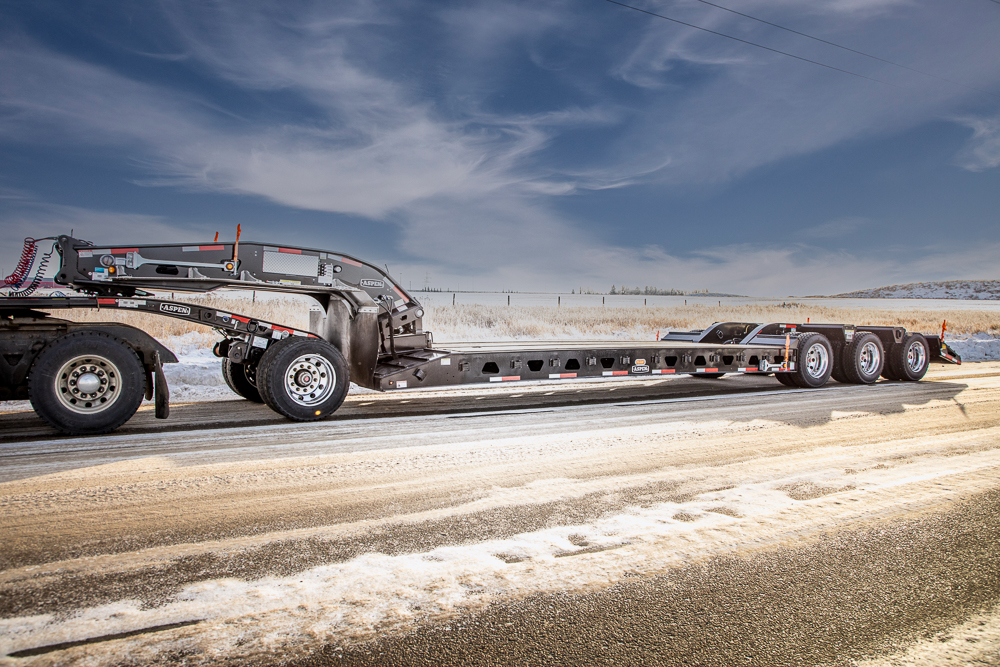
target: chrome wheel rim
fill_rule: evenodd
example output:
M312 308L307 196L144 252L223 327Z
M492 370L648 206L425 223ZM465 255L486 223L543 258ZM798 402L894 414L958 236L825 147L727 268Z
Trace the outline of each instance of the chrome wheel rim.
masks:
M877 345L872 341L868 341L862 346L860 356L860 364L862 372L867 375L872 375L878 372L881 359L881 356Z
M826 347L820 343L815 343L809 347L806 353L804 363L806 372L813 378L820 378L826 373L829 366L829 353Z
M73 412L81 414L94 414L108 409L117 401L121 394L121 375L116 365L106 358L96 355L82 355L73 358L64 364L57 374L55 382L55 393L62 406Z
M906 360L907 367L911 372L918 373L926 366L926 352L924 346L918 341L913 341L907 349Z
M297 403L307 406L313 406L324 402L332 393L336 383L336 373L330 361L321 355L313 354L307 354L296 358L288 367L284 375L284 383L287 394Z

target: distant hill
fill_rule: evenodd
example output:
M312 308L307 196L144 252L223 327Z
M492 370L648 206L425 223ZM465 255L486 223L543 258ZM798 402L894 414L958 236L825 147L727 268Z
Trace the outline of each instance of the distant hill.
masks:
M958 299L981 300L1000 300L1000 280L957 280L955 281L926 282L887 286L871 289L833 295L833 297L852 298L900 298L923 299Z

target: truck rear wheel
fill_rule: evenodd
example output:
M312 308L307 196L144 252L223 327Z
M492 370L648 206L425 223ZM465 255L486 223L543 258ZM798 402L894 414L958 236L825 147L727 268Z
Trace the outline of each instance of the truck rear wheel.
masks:
M339 351L332 344L320 339L295 337L285 339L274 344L265 351L257 368L257 384L262 398L267 405L287 418L297 421L311 421L321 419L331 414L342 404L349 387L349 373L347 363Z
M849 382L857 384L875 384L882 372L885 358L883 346L878 336L869 332L858 332L854 337L851 343L845 346L841 362L843 372Z
M905 381L918 381L926 374L929 364L929 346L926 340L922 335L915 333L910 333L899 343L893 344L886 356L885 365L893 379Z
M264 403L254 379L255 371L245 364L236 364L227 358L222 360L222 374L229 388L244 399L257 403Z
M114 430L130 419L139 407L145 393L145 375L142 363L133 349L116 337L99 331L76 331L54 340L39 353L30 370L28 381L30 401L36 413L53 427L68 434L100 434Z
M826 384L830 377L833 367L834 357L832 345L828 339L822 334L811 332L798 336L798 355L795 369L790 375L792 382L800 388L817 388Z

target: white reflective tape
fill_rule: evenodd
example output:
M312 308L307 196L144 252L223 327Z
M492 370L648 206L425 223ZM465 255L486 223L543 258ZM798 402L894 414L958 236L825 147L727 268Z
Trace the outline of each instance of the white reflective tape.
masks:
M613 375L613 371L603 371L602 374L604 376L611 376Z
M499 382L503 381L503 378L501 377L490 377L489 380L491 382Z
M200 246L183 246L182 249L183 252L190 252L194 251L196 252L200 250Z
M142 305L147 304L145 300L118 299L118 306L124 308L137 308Z

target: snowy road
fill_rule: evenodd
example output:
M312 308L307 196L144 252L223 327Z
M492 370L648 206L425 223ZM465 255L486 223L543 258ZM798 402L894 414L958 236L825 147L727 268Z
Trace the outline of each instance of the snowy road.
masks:
M30 414L0 414L0 656L0 664L235 664L284 662L307 664L852 664L1000 664L1000 362L933 368L927 382L795 391L766 378L683 379L352 396L337 420L307 425L284 423L263 407L232 401L178 406L166 423L142 412L118 434L99 438L56 438Z

